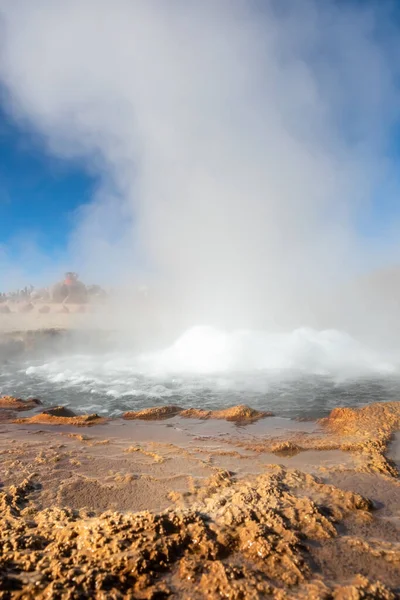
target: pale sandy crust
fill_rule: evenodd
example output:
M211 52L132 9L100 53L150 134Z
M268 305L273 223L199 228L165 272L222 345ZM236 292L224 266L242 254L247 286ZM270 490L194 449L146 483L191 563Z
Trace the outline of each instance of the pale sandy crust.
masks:
M0 543L0 598L102 598L231 598L236 600L249 598L394 599L400 596L400 487L396 462L397 442L392 442L399 428L400 402L377 404L352 411L338 409L320 423L301 423L273 417L238 421L213 418L185 418L176 413L160 420L117 420L92 422L89 428L78 427L68 412L43 415L44 407L35 406L33 417L11 424L10 413L15 412L13 420L22 418L20 401L15 407L9 398L3 402L3 421L0 425L1 518ZM241 407L224 415L250 415Z
M71 329L83 325L87 319L87 315L96 309L83 305L74 305L64 306L60 304L42 305L33 305L33 309L23 313L23 304L8 305L0 304L0 333L24 332L50 329ZM43 313L39 311L45 306L48 308L49 312Z

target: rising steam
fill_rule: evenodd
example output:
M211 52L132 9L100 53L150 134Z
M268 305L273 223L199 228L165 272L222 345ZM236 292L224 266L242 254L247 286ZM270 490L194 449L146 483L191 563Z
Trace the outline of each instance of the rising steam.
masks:
M289 2L162 0L35 0L1 0L2 30L0 77L7 90L10 112L39 131L50 153L79 160L99 177L100 188L91 205L82 209L70 246L70 260L93 279L127 282L145 278L157 288L161 303L184 325L204 323L223 327L332 326L349 313L332 300L335 287L347 284L355 275L398 257L397 225L385 233L386 246L367 240L361 230L382 180L390 176L393 168L387 157L390 129L398 117L397 58L399 47L390 24L390 3L381 2L378 10L356 3L304 1Z

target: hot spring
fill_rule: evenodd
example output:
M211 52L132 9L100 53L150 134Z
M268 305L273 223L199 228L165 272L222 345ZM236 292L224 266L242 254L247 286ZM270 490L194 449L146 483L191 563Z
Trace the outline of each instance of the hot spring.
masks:
M6 353L0 373L0 393L23 397L38 397L47 405L66 405L79 412L96 412L103 415L118 416L127 410L136 410L158 405L177 404L183 407L214 409L240 404L247 404L259 410L269 410L280 416L294 418L321 417L337 406L351 406L396 399L400 397L400 359L393 354L387 355L364 345L346 333L335 330L317 330L301 328L288 333L270 333L259 331L240 330L228 333L209 327L194 327L186 331L171 344L159 349L145 352L126 345L121 348L81 333L72 344L60 334L55 341L22 352Z

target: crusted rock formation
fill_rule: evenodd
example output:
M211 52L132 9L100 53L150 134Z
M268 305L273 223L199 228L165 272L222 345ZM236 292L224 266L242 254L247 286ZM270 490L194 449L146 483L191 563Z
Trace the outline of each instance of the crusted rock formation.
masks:
M15 419L12 423L23 424L39 424L62 425L87 426L102 424L107 422L106 418L101 417L95 413L94 414L76 415L70 410L63 407L56 407L35 415L31 417Z
M195 500L190 506L172 509L156 514L148 512L122 514L108 512L96 517L88 513L56 508L36 512L29 496L35 489L33 478L0 494L1 528L0 599L89 598L168 598L209 599L224 597L233 599L284 598L370 598L395 599L395 594L385 583L359 576L352 582L332 582L316 571L309 553L309 546L335 542L338 537L337 524L349 517L361 523L370 520L371 502L359 495L326 485L309 475L276 467L272 472L247 481L235 481L228 472L220 471L199 490ZM374 557L373 577L388 557L374 547L365 546L364 551ZM399 551L389 558L394 569L400 565ZM349 549L358 541L353 536L349 542Z
M137 411L129 411L124 413L123 418L127 420L132 420L136 419L143 420L157 420L161 419L170 418L177 415L182 411L181 407L173 405L168 405L166 406L153 407Z
M154 407L138 411L129 411L123 414L123 418L129 420L137 419L148 420L156 420L174 417L178 415L185 418L204 419L220 419L229 421L248 422L269 416L274 416L272 412L258 411L246 405L239 405L220 410L207 410L191 408L185 410L178 406L172 405L165 405L167 406Z
M25 400L11 396L4 396L0 398L0 408L20 411L31 410L36 408L43 404L39 399L33 398Z

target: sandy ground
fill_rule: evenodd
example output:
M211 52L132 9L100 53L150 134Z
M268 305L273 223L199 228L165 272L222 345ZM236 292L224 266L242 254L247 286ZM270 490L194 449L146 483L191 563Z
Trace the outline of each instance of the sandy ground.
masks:
M21 406L3 400L0 428L0 455L2 527L0 531L0 598L237 598L394 599L400 597L400 484L398 477L400 403L385 403L356 410L338 409L322 422L297 422L273 417L250 419L251 410L240 407L217 417L190 418L158 409L139 417L106 421L78 418L64 413L42 414L43 407Z
M30 310L24 312L25 303L0 304L0 333L10 333L57 329L62 330L72 330L77 328L90 327L91 321L90 317L101 311L102 307L94 305L84 305L72 304L64 305L55 303L49 304L34 304ZM2 312L7 305L10 312ZM43 309L50 311L42 313Z
M163 510L170 505L170 491L179 492L186 495L219 470L228 470L240 478L263 473L266 466L277 462L277 456L270 452L254 452L241 448L233 448L231 443L237 434L235 425L226 423L172 420L172 422L124 422L120 420L82 430L72 426L30 425L3 424L0 430L0 448L3 471L3 486L17 485L34 472L37 489L34 495L36 505L41 509L55 506L98 511L108 510ZM333 468L341 470L354 467L355 461L349 453L334 451L309 451L290 457L279 456L279 464L313 473L320 473ZM253 440L260 437L250 431L239 435L239 439ZM282 419L275 419L277 428ZM229 437L230 444L224 440Z

